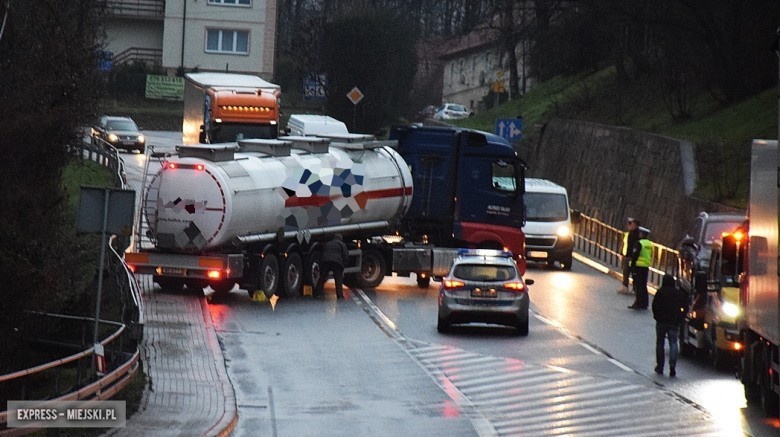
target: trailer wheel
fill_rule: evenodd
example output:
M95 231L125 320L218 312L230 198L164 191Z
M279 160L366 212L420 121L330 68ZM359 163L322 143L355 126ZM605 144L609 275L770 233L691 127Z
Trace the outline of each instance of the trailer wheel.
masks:
M362 253L361 271L354 277L356 285L361 288L376 288L382 281L386 273L386 263L384 258L378 250L368 249Z
M224 299L229 295L235 284L234 280L227 279L216 282L210 283L209 282L209 286L214 290L214 298L218 300Z
M772 387L771 374L770 376L769 370L771 367L771 350L764 346L761 361L761 365L760 369L761 377L761 386L760 390L761 394L761 405L766 417L777 417L779 413L778 408L780 408L778 404L780 400L777 393L775 393Z
M306 263L304 266L304 283L313 287L317 286L317 282L321 273L320 258L321 254L319 250L314 250L310 252L306 259Z
M184 285L184 281L179 279L169 278L165 277L153 276L153 282L157 283L163 291L181 291Z
M273 295L276 291L279 281L280 276L279 271L279 264L277 256L272 253L267 253L262 257L259 280L259 287L268 295Z
M303 265L301 257L298 252L291 252L287 254L282 271L282 283L283 291L286 297L296 297L301 295L303 279Z

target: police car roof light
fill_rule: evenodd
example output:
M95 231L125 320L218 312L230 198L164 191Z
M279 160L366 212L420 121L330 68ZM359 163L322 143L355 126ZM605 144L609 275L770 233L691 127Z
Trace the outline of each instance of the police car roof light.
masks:
M457 250L460 257L467 256L486 256L497 257L512 258L513 256L512 252L508 250L484 249L477 249L461 248Z

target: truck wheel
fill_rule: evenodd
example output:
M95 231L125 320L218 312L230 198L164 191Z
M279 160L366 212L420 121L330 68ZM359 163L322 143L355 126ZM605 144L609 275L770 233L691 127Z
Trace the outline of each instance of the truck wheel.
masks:
M768 371L771 367L771 352L768 348L764 347L764 351L762 355L761 364L761 385L760 389L761 393L761 405L766 417L777 417L779 412L778 410L779 406L778 403L780 400L777 393L774 392L771 379L772 377Z
M208 284L214 291L214 298L220 300L224 299L229 295L235 284L234 280L228 279L212 283Z
M379 251L368 249L362 253L361 270L354 279L356 279L355 284L361 288L376 288L382 281L386 272L386 266L385 259Z
M432 279L428 276L420 276L418 273L416 278L418 287L421 288L429 288L431 280Z
M290 252L287 256L282 271L282 284L284 295L287 297L296 297L301 295L303 279L303 266L300 254L297 252Z
M184 285L184 281L182 280L171 278L161 277L157 276L153 276L153 282L157 283L163 291L180 291Z
M755 406L761 401L761 392L760 387L755 380L755 374L757 366L753 352L753 349L746 340L746 348L742 358L741 369L741 381L744 388L744 392L748 405Z
M259 281L259 288L264 291L268 295L273 295L276 291L279 281L279 265L277 256L272 253L267 253L262 257Z
M306 262L304 266L304 275L303 279L305 284L315 287L321 273L320 262L320 258L321 254L319 250L313 250L307 257Z

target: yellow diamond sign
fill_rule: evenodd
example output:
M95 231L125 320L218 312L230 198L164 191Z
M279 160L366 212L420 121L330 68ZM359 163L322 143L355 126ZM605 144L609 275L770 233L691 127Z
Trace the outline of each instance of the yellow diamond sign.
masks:
M354 88L347 93L347 98L355 105L356 105L364 98L364 94L356 87L352 87Z

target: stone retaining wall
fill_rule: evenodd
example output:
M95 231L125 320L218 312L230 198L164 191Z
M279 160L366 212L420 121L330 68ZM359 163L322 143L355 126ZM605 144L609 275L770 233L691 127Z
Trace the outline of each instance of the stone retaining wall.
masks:
M636 217L652 231L651 240L674 248L697 213L704 211L737 211L733 208L697 199L691 196L696 184L696 174L693 145L688 142L626 128L570 120L554 119L543 128L535 150L520 155L529 156L528 175L551 180L569 189L571 207L608 224L623 229L626 217Z

